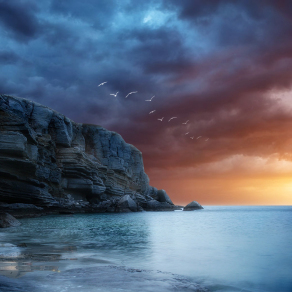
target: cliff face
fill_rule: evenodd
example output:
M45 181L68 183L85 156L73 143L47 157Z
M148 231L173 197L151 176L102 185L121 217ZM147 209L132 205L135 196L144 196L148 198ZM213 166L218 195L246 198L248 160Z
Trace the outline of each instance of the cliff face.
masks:
M44 106L28 100L0 94L0 203L0 209L11 207L13 203L29 204L48 209L56 208L114 212L119 211L156 210L173 210L174 206L165 192L149 186L149 180L144 171L142 156L141 152L133 146L126 143L119 134L107 130L100 126L75 123L66 117Z

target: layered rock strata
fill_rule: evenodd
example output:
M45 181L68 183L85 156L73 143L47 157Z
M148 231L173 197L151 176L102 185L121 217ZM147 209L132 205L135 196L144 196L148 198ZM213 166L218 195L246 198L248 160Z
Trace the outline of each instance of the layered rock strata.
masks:
M165 191L149 186L149 180L144 170L142 153L132 145L126 143L119 134L107 130L101 126L76 123L64 116L47 107L25 99L0 94L0 210L13 209L15 214L17 209L26 210L25 205L33 212L39 213L51 210L57 210L64 211L68 210L102 212L119 212L149 210L173 210L175 207ZM31 207L32 204L38 208Z

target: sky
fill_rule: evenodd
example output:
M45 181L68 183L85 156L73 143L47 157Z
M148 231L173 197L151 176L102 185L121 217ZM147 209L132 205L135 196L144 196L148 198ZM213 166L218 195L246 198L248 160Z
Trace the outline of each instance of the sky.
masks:
M194 200L204 205L292 205L292 2L288 0L240 0L236 1L226 0L152 0L146 1L124 0L41 0L0 0L0 93L27 98L50 107L70 118L75 122L97 124L122 135L126 142L132 144L142 151L145 169L152 186L165 190L176 204L186 204ZM128 93L138 91L126 97Z

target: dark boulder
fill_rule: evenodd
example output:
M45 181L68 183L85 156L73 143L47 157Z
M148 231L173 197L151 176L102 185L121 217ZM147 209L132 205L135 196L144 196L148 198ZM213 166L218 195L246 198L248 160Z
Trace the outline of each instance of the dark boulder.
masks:
M6 213L6 212L18 219L20 218L27 217L35 217L39 216L44 213L44 208L40 207L38 207L32 204L16 203L9 204L0 202L0 213Z
M4 203L0 203L0 210L13 210L17 211L22 210L42 211L43 209L42 207L38 207L32 204L15 203L11 204Z
M184 211L191 211L200 209L204 209L198 202L194 201L192 201L192 202L185 206L183 210Z
M118 202L118 210L121 212L126 212L133 211L133 212L137 211L137 205L135 201L128 195L124 195Z
M160 202L166 202L172 205L174 205L170 198L167 194L165 190L158 190L157 193L157 200Z
M151 200L147 202L147 206L144 209L147 211L174 211L175 209L175 205L172 204L172 205L166 202L160 202L156 200Z
M15 227L21 225L21 224L18 220L8 213L0 213L0 228Z

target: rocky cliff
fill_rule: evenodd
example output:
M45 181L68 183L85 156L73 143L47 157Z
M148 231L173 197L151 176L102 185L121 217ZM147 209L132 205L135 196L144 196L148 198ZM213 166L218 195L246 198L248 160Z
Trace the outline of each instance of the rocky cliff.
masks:
M26 99L18 98L0 94L0 210L32 210L36 213L51 210L70 211L117 212L147 210L173 210L175 207L165 191L149 186L149 180L144 171L142 153L132 145L126 143L119 134L107 130L101 126L75 123L66 117L49 108Z

